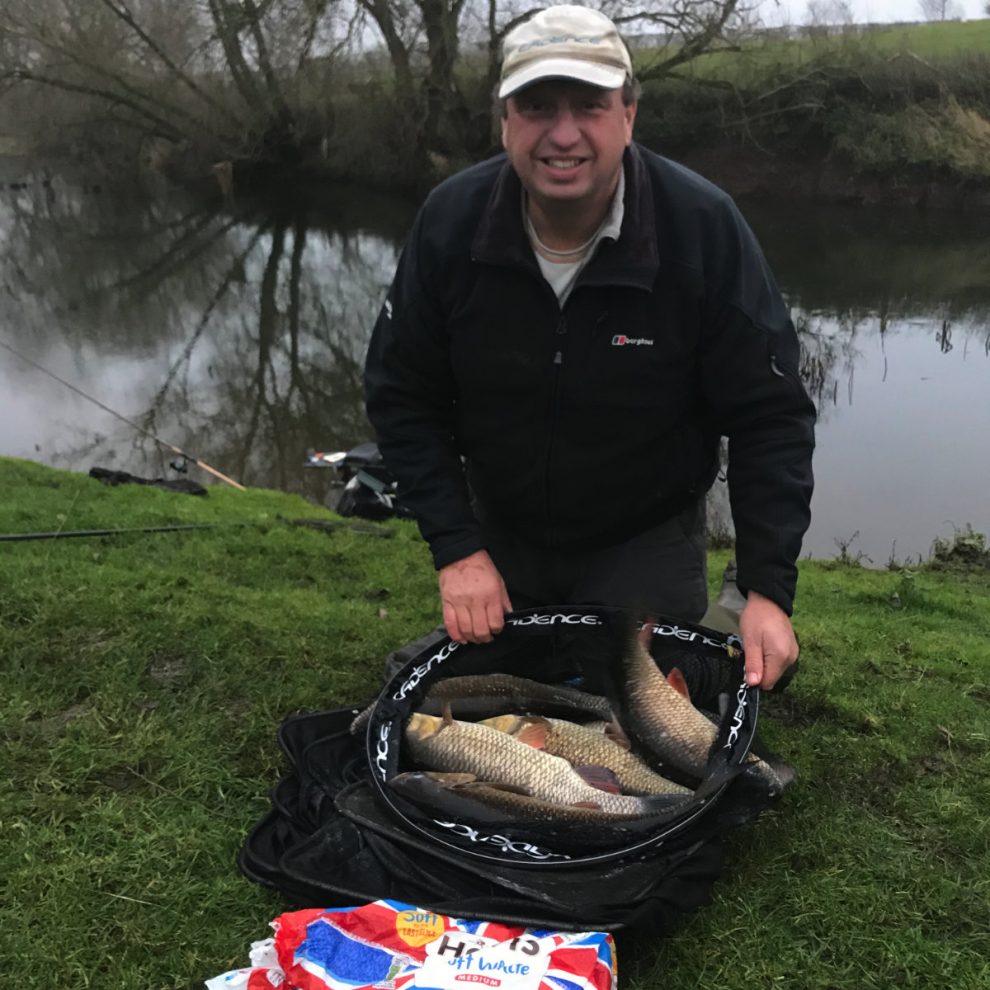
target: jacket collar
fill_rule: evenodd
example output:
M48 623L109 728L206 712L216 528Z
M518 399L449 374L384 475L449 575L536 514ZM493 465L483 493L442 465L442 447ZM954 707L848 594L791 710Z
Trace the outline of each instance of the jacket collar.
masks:
M608 285L629 285L647 290L652 288L659 267L653 195L646 169L636 144L632 144L625 152L623 162L625 177L624 215L620 236L617 241L604 240L580 277L581 284ZM517 175L506 159L497 177L472 243L472 259L482 263L524 268L538 273L539 269L523 225L521 205L522 187Z

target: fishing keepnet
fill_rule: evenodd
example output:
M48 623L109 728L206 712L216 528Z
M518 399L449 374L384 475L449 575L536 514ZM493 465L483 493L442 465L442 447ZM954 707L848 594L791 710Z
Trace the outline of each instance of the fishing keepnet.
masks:
M630 820L594 822L516 820L502 813L497 818L468 797L437 806L399 794L390 781L414 767L403 740L403 725L439 680L470 675L509 674L615 699L622 667L618 660L635 631L629 614L620 609L563 606L511 612L503 632L490 644L460 645L438 636L387 680L360 735L349 730L358 709L350 708L291 717L280 727L279 740L291 768L272 792L272 811L249 833L239 861L246 876L279 890L296 906L334 907L389 898L425 906L440 913L571 930L613 929L642 924L668 931L684 913L707 903L720 870L722 833L759 815L773 800L741 772L756 733L759 691L744 684L743 659L738 638L667 618L653 621L649 650L661 672L679 668L690 685L715 680L724 689L710 699L699 698L717 729L702 780L682 780L693 792L660 814Z

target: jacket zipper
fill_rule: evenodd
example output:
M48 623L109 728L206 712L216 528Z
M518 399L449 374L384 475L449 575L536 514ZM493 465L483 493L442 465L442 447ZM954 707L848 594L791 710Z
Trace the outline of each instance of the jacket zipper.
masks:
M567 325L563 309L552 288L542 276L538 269L534 272L530 266L514 264L508 267L520 269L536 276L553 298L558 315L555 331L556 346L552 362L555 368L551 400L551 411L544 469L544 492L547 533L547 545L553 548L556 544L551 507L551 466L558 411L561 368L563 364L564 339L567 332ZM579 275L568 297L569 303L578 287L584 285L587 274L587 266ZM472 255L472 261L478 261L476 257Z
M554 532L551 493L551 468L555 435L559 410L559 397L561 370L563 363L563 350L567 329L566 319L561 309L555 329L555 353L553 358L554 374L551 403L551 410L545 467L545 507L547 523L547 543L551 547L556 546L556 536Z

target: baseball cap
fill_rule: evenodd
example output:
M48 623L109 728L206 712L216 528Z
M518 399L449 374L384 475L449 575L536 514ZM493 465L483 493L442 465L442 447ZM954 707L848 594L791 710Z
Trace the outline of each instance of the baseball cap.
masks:
M613 22L599 11L576 5L558 5L544 9L510 31L504 39L502 70L498 96L504 98L537 81L550 78L572 79L606 89L618 89L633 74L630 55Z

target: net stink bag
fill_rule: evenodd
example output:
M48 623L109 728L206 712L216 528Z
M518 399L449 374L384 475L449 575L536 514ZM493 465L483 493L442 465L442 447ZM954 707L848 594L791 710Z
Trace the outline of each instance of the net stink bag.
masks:
M273 791L273 810L246 839L239 863L248 877L276 888L299 906L335 907L387 898L425 906L439 913L571 931L645 925L661 931L671 929L684 914L708 903L721 866L721 834L755 817L780 795L754 782L749 754L755 738L759 692L745 684L739 639L691 624L661 618L645 628L650 653L662 675L678 669L688 683L720 684L725 689L710 700L713 743L699 773L653 766L688 788L683 797L648 815L617 820L578 821L495 812L469 797L434 803L399 790L395 779L417 769L403 733L410 715L431 705L431 688L451 678L508 675L579 690L586 698L605 698L639 754L651 762L648 739L638 738L630 721L624 655L638 631L630 615L619 608L561 606L509 613L504 631L490 644L460 645L445 637L431 643L388 680L356 735L350 730L357 708L290 718L282 726L279 739L292 768Z

